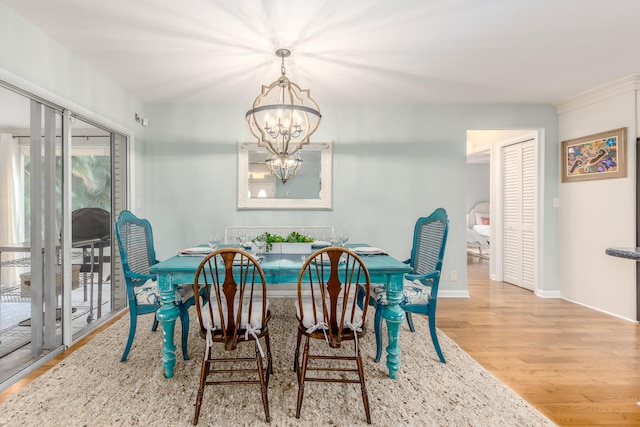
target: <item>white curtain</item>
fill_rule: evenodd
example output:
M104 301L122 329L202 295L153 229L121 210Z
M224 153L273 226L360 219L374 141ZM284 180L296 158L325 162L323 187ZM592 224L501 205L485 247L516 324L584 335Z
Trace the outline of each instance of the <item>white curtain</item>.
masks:
M0 246L24 241L24 222L23 172L21 166L18 143L18 139L7 133L0 133ZM4 286L15 285L18 281L18 271L13 268L1 268L0 284ZM25 255L19 253L3 252L1 261L5 261Z

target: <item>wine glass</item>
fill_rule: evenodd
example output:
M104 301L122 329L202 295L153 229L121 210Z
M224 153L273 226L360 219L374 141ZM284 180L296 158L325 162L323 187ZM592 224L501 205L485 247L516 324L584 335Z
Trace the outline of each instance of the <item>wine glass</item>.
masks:
M266 241L262 240L256 238L253 242L253 246L255 249L255 255L260 255L263 251L266 245Z
M330 240L332 246L339 247L343 246L344 240L343 242L344 237L344 233L340 232L336 232L331 235Z
M348 233L344 232L340 232L339 234L340 246L345 246L349 239Z
M247 237L246 233L242 232L238 232L236 235L236 241L240 249L244 249L245 244L247 239Z
M209 247L213 250L217 249L219 245L221 237L219 232L209 232L208 237L208 241Z

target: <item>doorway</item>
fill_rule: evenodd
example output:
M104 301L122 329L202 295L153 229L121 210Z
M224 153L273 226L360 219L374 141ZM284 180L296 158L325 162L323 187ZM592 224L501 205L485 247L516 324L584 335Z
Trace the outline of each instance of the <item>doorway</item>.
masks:
M477 191L477 173L473 172L474 164L484 164L490 171L489 183L483 184L489 187L490 219L491 223L490 230L491 238L489 268L490 280L505 281L505 270L507 279L513 281L513 259L517 261L516 270L520 272L525 272L533 279L524 286L534 291L538 289L537 278L541 276L539 269L540 265L537 261L541 235L539 228L541 188L537 186L533 189L533 194L527 197L533 197L534 201L532 225L526 229L534 233L526 235L534 239L534 244L530 244L517 246L520 252L514 257L513 247L506 244L512 242L510 232L514 218L510 216L511 210L505 212L505 202L510 200L505 193L505 189L516 192L517 199L521 200L521 187L514 189L505 184L505 178L504 147L513 146L525 141L532 141L537 154L540 152L540 131L535 129L521 129L517 130L468 130L467 135L467 161L468 179L476 179L474 184L468 184L468 191ZM542 175L541 154L534 158L533 168L527 169L534 174L534 179ZM523 251L534 251L529 255L534 257L532 262L522 263L520 257ZM474 199L472 194L467 194L467 203ZM516 218L516 225L520 226L522 215ZM514 283L522 287L522 282Z

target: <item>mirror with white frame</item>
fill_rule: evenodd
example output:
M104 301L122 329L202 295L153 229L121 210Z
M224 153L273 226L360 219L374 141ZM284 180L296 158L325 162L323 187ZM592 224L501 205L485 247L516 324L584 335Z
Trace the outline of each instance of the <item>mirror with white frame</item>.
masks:
M303 162L298 172L284 184L270 173L265 163L268 153L264 147L260 147L254 142L238 141L238 181L237 210L277 209L332 210L332 142L328 141L311 143L304 146L299 152Z

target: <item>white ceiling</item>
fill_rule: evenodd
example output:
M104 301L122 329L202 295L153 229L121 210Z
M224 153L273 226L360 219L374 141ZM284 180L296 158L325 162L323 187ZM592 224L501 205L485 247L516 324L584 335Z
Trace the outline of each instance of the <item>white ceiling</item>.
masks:
M554 103L634 73L640 72L639 37L640 0L323 0L180 0L117 0L99 1L77 0L0 0L143 102L238 102L250 105L262 85L270 83L280 74L280 62L274 53L277 48L290 48L292 55L285 63L288 76L304 88L309 88L322 109L322 103Z

